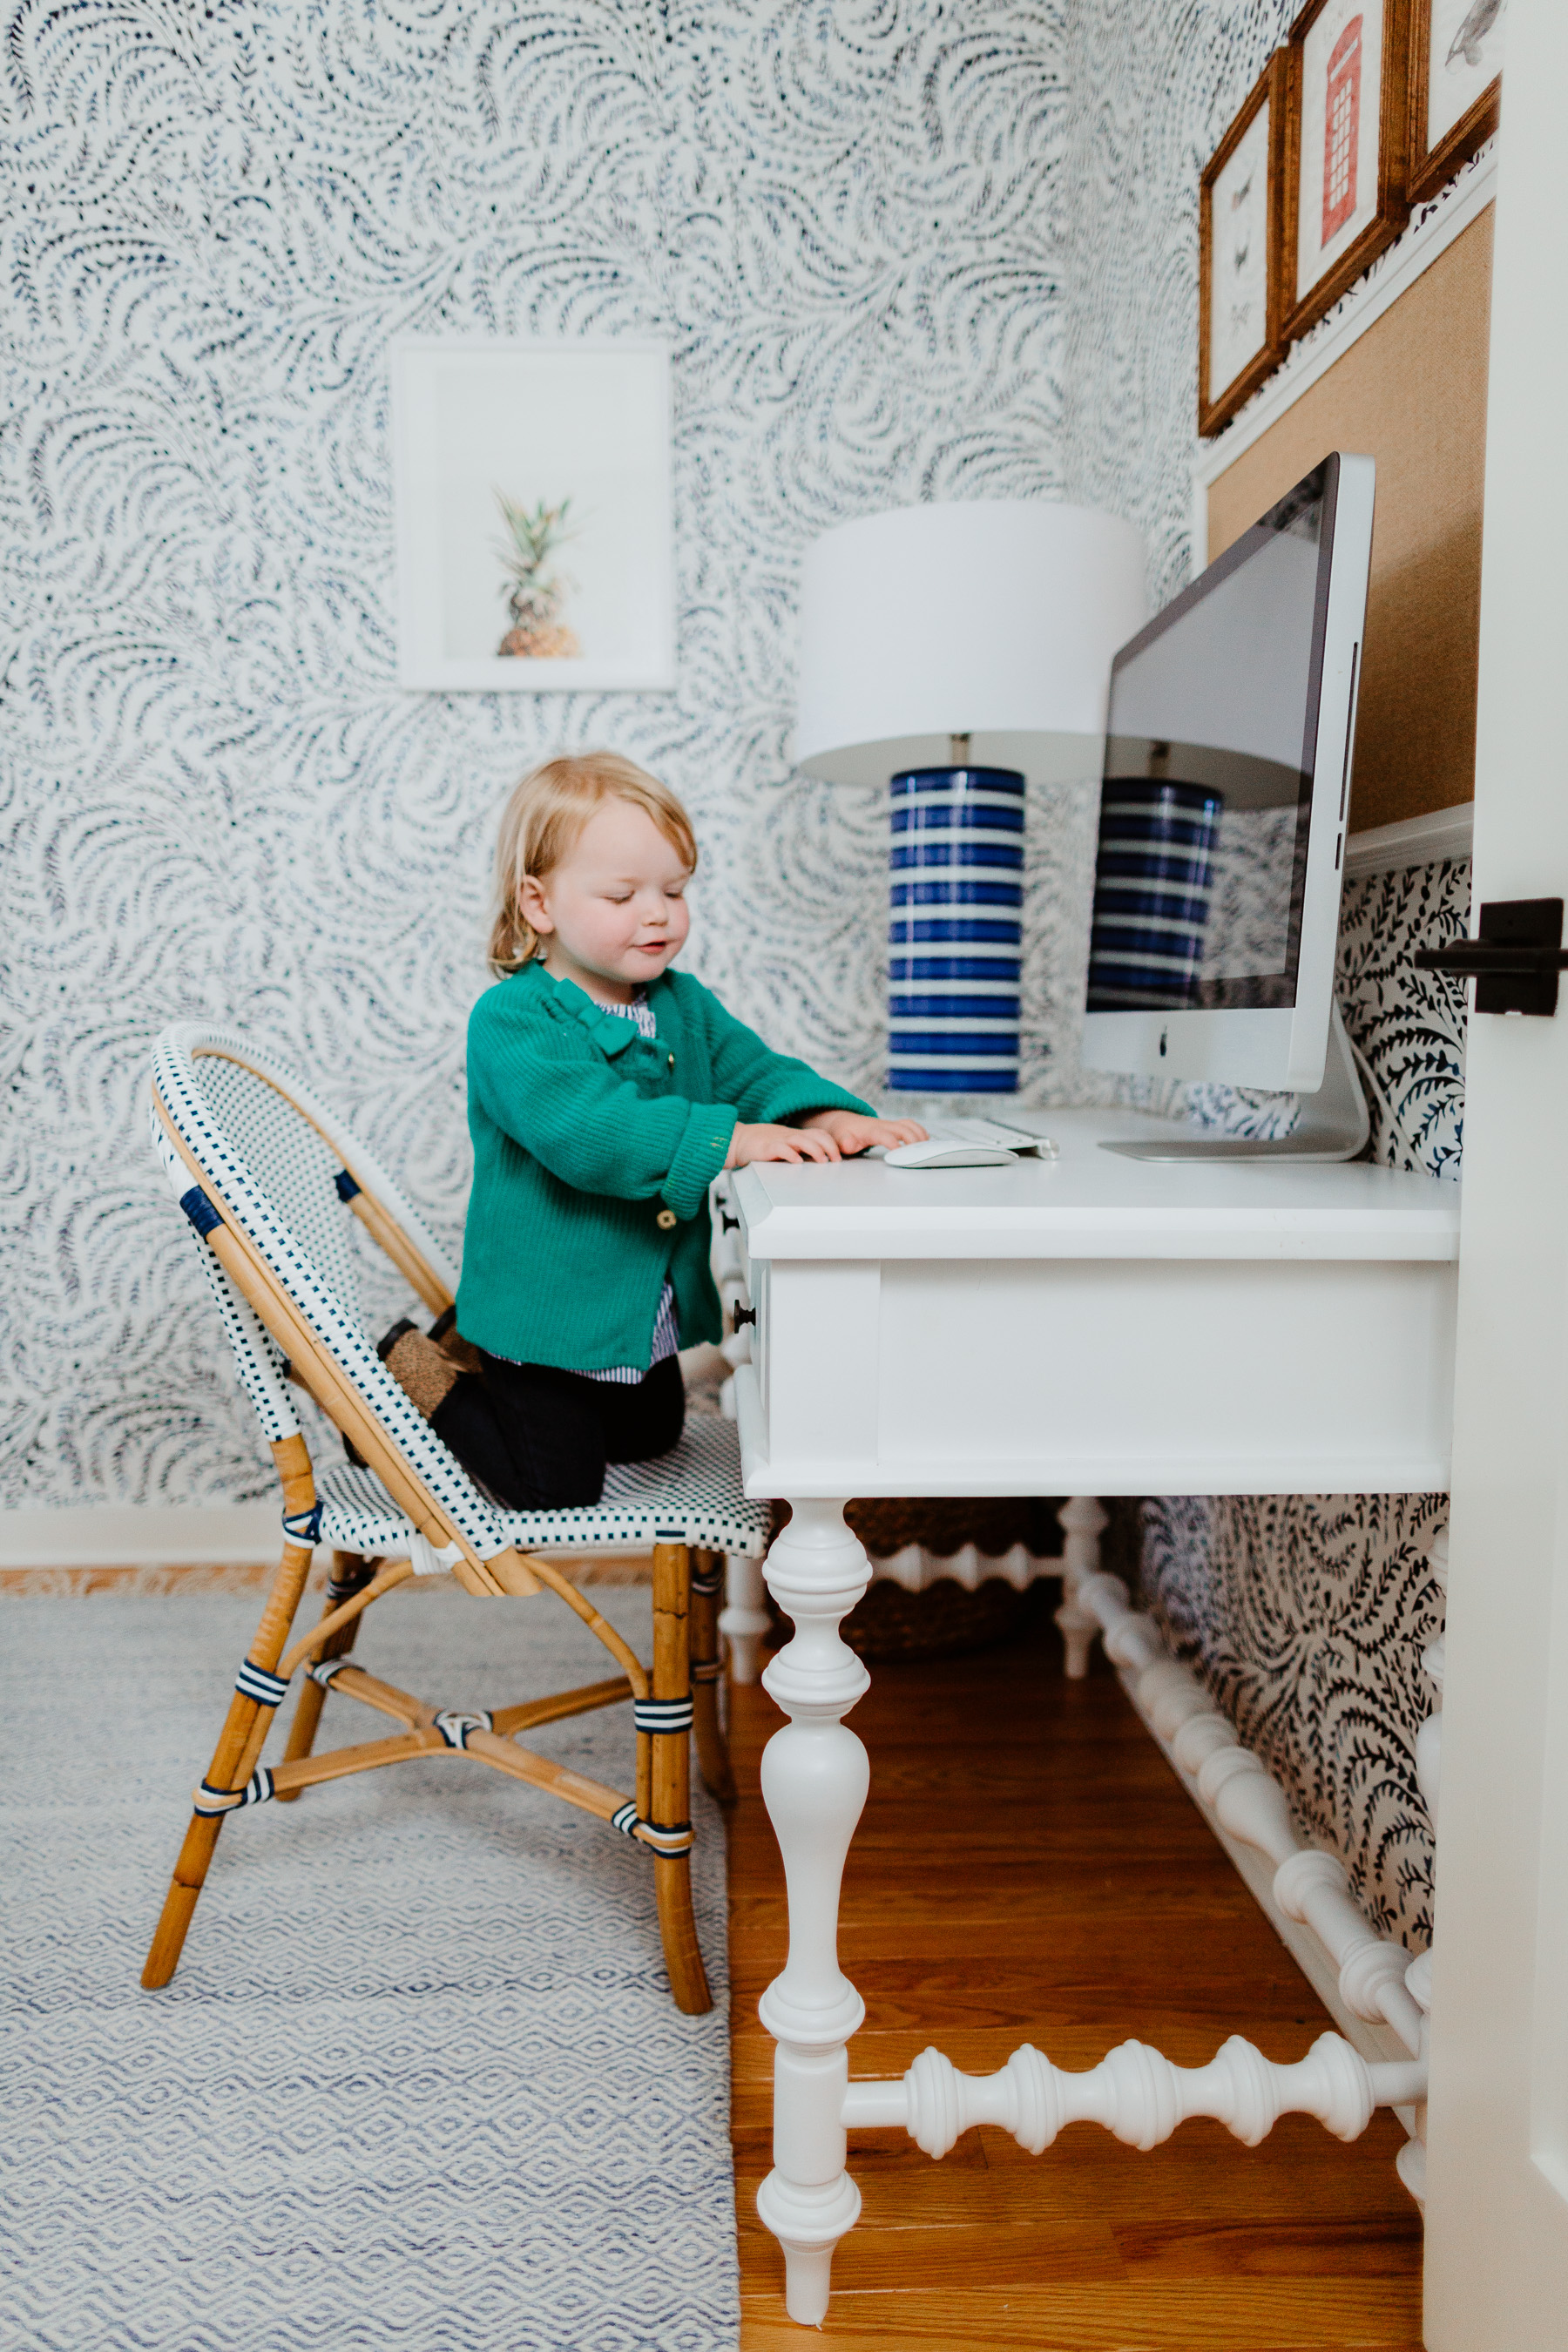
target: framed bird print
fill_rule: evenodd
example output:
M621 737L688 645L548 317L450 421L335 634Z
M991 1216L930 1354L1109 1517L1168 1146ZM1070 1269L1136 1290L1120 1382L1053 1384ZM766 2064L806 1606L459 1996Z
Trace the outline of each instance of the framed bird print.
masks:
M1506 25L1506 0L1411 0L1410 56L1409 192L1412 203L1428 202L1496 131L1500 112L1500 80Z
M1282 50L1272 57L1199 180L1200 329L1198 376L1198 428L1201 436L1212 436L1235 415L1282 358L1280 240L1285 125L1285 58Z
M1283 332L1292 341L1315 324L1394 237L1407 217L1409 0L1310 0L1291 28L1287 46L1287 127L1283 237L1286 308Z

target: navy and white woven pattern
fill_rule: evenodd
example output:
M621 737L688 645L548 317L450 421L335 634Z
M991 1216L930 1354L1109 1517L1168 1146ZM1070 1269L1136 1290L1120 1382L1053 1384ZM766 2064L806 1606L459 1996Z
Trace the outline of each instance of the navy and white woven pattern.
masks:
M483 1559L508 1548L495 1507L487 1503L387 1370L362 1327L348 1292L334 1285L273 1204L272 1189L292 1203L320 1248L330 1233L330 1216L348 1217L333 1180L332 1161L308 1119L274 1084L225 1058L234 1050L256 1059L249 1043L188 1024L165 1032L154 1048L153 1081L179 1139L345 1378L360 1391L442 1509ZM226 1129L237 1099L247 1103L247 1154L242 1157ZM325 1255L342 1282L349 1261L327 1238ZM177 1185L190 1171L180 1162L170 1182Z
M583 1376L604 1383L634 1385L658 1364L679 1352L679 1341L672 1285L665 1282L658 1307L648 1362L645 1367L625 1366L586 1370ZM646 992L641 991L628 1003L612 1003L602 1005L604 1012L631 1020L641 1036L651 1041L657 1034L657 1018L647 999Z
M683 2017L668 1995L648 1853L570 1806L449 1754L341 1781L297 1804L258 1803L226 1827L176 1978L156 1996L136 1989L147 1937L224 1685L255 1625L255 1592L199 1594L187 1588L154 1598L8 1599L0 1663L0 1882L5 1886L5 2132L0 2137L0 2338L7 2352L733 2352L739 2338L730 2100L724 1837L716 1807L693 1788L692 1901L716 2009ZM601 1646L568 1611L485 1609L442 1584L398 1595L376 1614L377 1669L440 1706L496 1708L595 1680L607 1672ZM620 1707L533 1728L529 1746L604 1785L626 1785L630 1728ZM641 1655L650 1654L647 1587L598 1589L594 1599ZM381 1738L396 1727L339 1692L323 1744ZM59 1660L71 1660L72 1737L58 1738Z
M294 1402L281 1370L282 1356L252 1307L235 1286L225 1269L194 1228L187 1224L218 1309L242 1386L257 1414L268 1445L300 1433L300 1426ZM167 1181L177 1200L182 1200L192 1181L190 1171L156 1117L152 1121L153 1143Z
M591 1508L546 1512L496 1512L505 1540L521 1549L592 1551L647 1549L658 1538L683 1541L691 1547L761 1559L768 1548L772 1506L744 1496L735 1426L715 1414L692 1412L675 1450L651 1463L609 1465L601 1503ZM395 1555L408 1547L409 1525L373 1473L332 1463L319 1473L318 1490L322 1502L321 1541L338 1549Z
M1016 771L950 768L903 772L890 780L889 1087L895 1091L971 1094L1016 1091L1019 1077L1025 780Z

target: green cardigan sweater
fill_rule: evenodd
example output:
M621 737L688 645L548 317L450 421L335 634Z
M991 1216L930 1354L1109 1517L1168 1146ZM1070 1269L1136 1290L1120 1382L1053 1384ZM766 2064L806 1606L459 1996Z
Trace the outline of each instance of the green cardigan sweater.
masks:
M709 1267L708 1185L722 1168L737 1120L773 1123L827 1108L867 1113L870 1107L795 1060L774 1054L693 977L667 971L647 990L658 1034L646 1041L630 1020L603 1012L584 991L529 962L479 998L468 1031L468 1116L475 1159L457 1313L462 1336L491 1353L519 1360L586 1370L647 1363L664 1280L672 1283L683 1346L721 1338L722 1315Z

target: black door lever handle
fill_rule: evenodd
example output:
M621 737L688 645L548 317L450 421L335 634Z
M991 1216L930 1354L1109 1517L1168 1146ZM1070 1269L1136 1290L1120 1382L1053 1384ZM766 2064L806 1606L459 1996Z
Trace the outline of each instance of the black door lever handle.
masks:
M1489 975L1541 975L1568 970L1568 951L1491 943L1484 940L1456 941L1447 948L1418 950L1412 959L1415 967L1465 978Z
M1495 902L1481 907L1478 938L1416 951L1412 960L1415 968L1478 981L1475 1007L1477 1013L1553 1015L1557 1008L1559 973L1568 969L1568 952L1562 948L1563 900L1555 898L1534 901Z

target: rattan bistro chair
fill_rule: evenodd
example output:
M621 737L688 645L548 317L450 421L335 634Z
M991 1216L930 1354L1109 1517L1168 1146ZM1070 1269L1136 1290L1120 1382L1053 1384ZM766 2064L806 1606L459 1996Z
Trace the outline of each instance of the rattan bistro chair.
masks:
M649 1850L668 1979L679 2008L694 2014L710 2007L689 1895L689 1733L694 1725L704 1777L721 1798L731 1793L717 1704L719 1592L723 1552L759 1556L767 1547L768 1507L744 1498L732 1425L694 1416L675 1452L654 1464L612 1467L598 1507L558 1512L510 1513L483 1497L382 1362L357 1314L351 1216L355 1216L436 1315L451 1306L457 1276L436 1240L370 1156L279 1060L236 1034L182 1024L158 1040L153 1066L153 1135L176 1197L196 1234L242 1380L269 1442L283 1491L281 1559L183 1843L142 1980L155 1989L173 1977L223 1822L231 1811L424 1755L464 1757L565 1800ZM409 1576L448 1571L474 1597L531 1596L549 1587L596 1635L616 1663L614 1677L543 1700L488 1712L433 1706L364 1673L349 1657L363 1612ZM652 1549L654 1615L652 1672L538 1546L553 1551ZM629 1700L636 1727L636 1795L628 1799L518 1745L526 1727ZM329 1689L351 1695L398 1726L394 1737L312 1755L317 1726ZM314 1470L284 1376L291 1371L364 1461ZM332 1547L333 1572L321 1622L284 1653L317 1542ZM268 1769L259 1759L273 1717L300 1666L307 1667L282 1762Z

